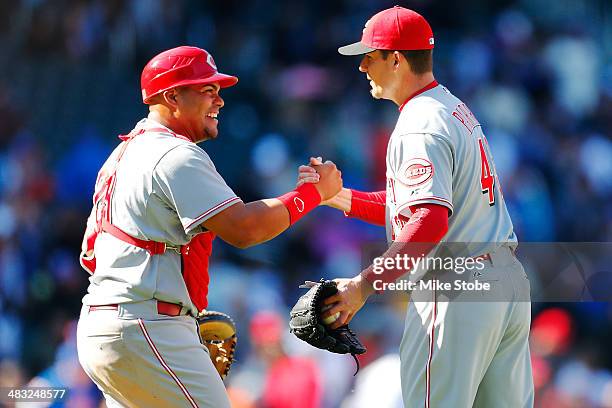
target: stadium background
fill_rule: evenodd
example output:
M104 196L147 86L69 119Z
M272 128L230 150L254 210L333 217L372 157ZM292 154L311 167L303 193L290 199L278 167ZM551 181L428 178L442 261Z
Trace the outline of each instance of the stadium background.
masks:
M147 111L140 101L139 75L146 61L159 51L182 44L198 45L212 52L221 71L239 76L240 83L222 93L227 105L221 110L219 139L202 144L230 186L246 201L277 195L294 185L297 166L315 154L336 161L347 186L365 189L384 188L384 151L397 114L395 104L371 100L367 82L357 70L359 59L338 56L336 47L359 38L364 21L375 12L399 2L348 0L274 1L66 0L0 1L0 386L18 386L31 382L71 388L69 400L52 406L99 407L100 395L79 369L74 342L75 321L89 276L78 265L77 257L96 172L118 140L115 135L128 132ZM462 2L413 0L399 3L421 12L430 22L435 32L434 72L438 80L468 104L483 124L493 151L507 203L520 241L609 241L612 236L612 18L612 7L605 0L478 0ZM211 307L233 314L239 326L238 360L228 381L235 407L278 406L284 390L292 390L296 407L397 407L397 348L403 325L402 304L374 304L363 310L353 324L371 349L362 360L364 367L355 384L353 360L312 351L291 339L285 322L289 306L298 295L297 285L305 279L354 275L360 268L360 244L382 238L382 231L327 209L319 209L276 240L246 251L234 250L217 240L212 263ZM612 309L608 303L570 303L562 304L534 304L532 347L538 407L612 407ZM307 393L294 391L302 381L312 381Z

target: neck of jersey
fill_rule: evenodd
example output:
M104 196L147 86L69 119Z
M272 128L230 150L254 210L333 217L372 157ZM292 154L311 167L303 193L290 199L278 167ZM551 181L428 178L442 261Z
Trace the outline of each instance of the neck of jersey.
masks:
M418 95L431 89L437 86L438 86L438 81L434 80L424 87L418 90L409 96L399 107L399 111L401 112L407 103L412 99Z

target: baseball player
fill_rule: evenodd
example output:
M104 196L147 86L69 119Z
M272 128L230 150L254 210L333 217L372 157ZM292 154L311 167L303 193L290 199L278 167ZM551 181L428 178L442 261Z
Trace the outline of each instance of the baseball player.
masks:
M321 200L334 196L342 188L340 173L331 162L318 166L322 182L301 187L277 198L244 203L225 182L206 153L196 143L217 137L219 114L224 104L219 90L237 84L237 77L219 73L211 54L201 48L182 46L161 53L148 62L141 75L142 99L149 107L149 114L128 134L120 137L122 141L105 162L99 173L82 248L81 265L92 274L88 291L85 295L77 332L79 360L85 371L103 392L109 407L200 407L221 408L230 406L224 386L209 357L207 349L200 343L195 315L207 307L208 261L215 235L237 247L243 248L272 239L318 205Z
M365 25L360 42L339 48L342 55L363 55L358 69L365 74L375 99L389 99L399 106L399 117L389 141L386 160L386 191L362 192L345 188L331 200L322 203L343 210L348 216L386 227L388 241L393 242L383 257L392 258L403 253L415 258L428 253L438 243L470 243L468 256L484 265L476 276L494 287L497 293L512 293L508 299L494 298L492 302L444 301L436 290L429 290L431 297L415 299L418 289L412 292L400 348L402 393L405 407L529 407L533 405L533 389L528 342L530 319L529 284L523 268L514 256L517 240L501 191L490 151L481 125L466 105L435 80L432 70L433 33L427 21L414 11L397 6L375 14ZM385 283L393 282L407 271L400 268L377 270L371 266L352 279L337 279L339 292L323 303L334 305L321 317L338 317L331 327L336 328L350 321L371 294ZM298 184L316 182L318 177L311 168L301 166ZM424 276L413 269L410 279L416 281ZM311 159L311 164L319 164L318 159Z

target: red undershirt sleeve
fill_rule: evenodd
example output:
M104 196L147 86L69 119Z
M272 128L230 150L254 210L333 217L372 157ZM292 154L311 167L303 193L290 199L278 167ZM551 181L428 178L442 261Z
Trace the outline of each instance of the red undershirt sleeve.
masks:
M410 207L412 215L406 224L390 247L381 257L384 258L394 258L398 255L404 256L404 254L411 258L418 258L427 255L441 240L448 230L448 210L445 206L434 204L420 204ZM408 272L406 269L384 269L381 274L374 272L373 265L371 265L362 272L362 276L374 286L374 281L381 281L384 283L390 283L395 281L400 277Z
M364 192L351 189L352 194L351 203L351 210L349 213L345 213L346 216L359 219L369 223L381 226L385 226L386 191L368 192Z

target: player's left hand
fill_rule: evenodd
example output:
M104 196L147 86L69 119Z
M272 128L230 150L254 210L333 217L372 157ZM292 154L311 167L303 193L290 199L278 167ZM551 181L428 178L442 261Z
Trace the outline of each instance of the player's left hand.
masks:
M312 166L315 166L323 164L321 157L311 157L308 165L301 165L298 169L298 176L296 188L305 183L311 183L315 184L319 182L320 176ZM333 197L327 200L322 201L319 205L328 206L349 213L351 209L352 198L352 194L351 190L343 187L341 191Z
M368 298L374 291L373 287L360 275L350 279L333 279L337 284L338 292L324 300L323 305L332 305L332 307L323 313L320 317L326 318L340 312L340 316L330 325L331 330L337 328L349 323L353 317L361 308L365 303Z
M322 157L316 157L318 158L311 157L308 165L301 165L298 169L298 178L296 188L300 186L305 183L318 183L320 178L319 174L316 171L311 165L319 165L323 164Z

